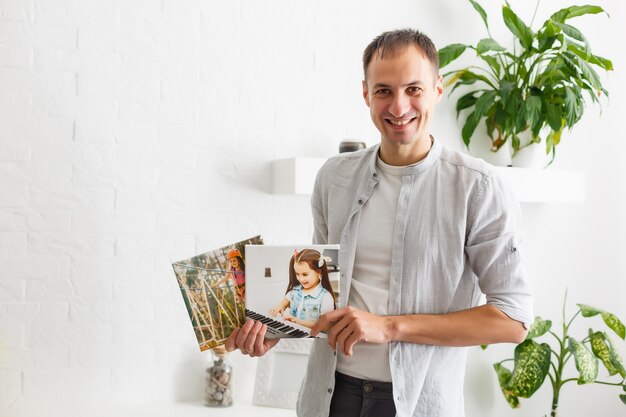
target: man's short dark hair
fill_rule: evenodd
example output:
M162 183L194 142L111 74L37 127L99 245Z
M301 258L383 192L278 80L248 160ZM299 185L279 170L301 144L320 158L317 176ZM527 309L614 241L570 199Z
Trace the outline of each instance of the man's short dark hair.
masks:
M387 56L392 56L400 49L402 49L412 44L416 45L426 56L433 66L437 75L439 68L439 62L437 49L431 39L426 35L418 30L410 29L399 29L385 32L375 38L366 48L363 55L363 67L365 79L367 77L367 69L375 54L377 54L382 60Z

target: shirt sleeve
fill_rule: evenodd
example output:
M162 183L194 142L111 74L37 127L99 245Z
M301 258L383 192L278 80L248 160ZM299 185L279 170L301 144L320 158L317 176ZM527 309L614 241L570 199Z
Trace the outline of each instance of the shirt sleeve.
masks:
M291 304L293 301L293 291L295 290L290 290L289 292L285 294L284 298L288 300L289 302L289 306L286 308L289 309L291 308Z
M311 199L311 204L313 220L313 225L314 229L312 242L315 244L324 244L328 243L328 229L323 207L324 205L322 178L323 176L323 166L317 174Z
M533 300L532 289L529 281L526 261L521 250L519 226L520 216L520 208L509 187L495 172L483 177L476 196L473 200L469 212L467 241L465 250L472 270L477 277L481 291L486 295L487 303L499 309L512 319L522 322L528 328L533 321Z
M326 313L334 310L334 306L333 299L330 293L326 292L325 292L322 300L320 310L320 314L324 314Z

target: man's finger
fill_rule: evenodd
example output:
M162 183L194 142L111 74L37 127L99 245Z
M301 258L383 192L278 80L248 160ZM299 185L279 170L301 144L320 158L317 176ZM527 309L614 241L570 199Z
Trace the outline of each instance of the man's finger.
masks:
M236 337L240 330L240 328L235 328L231 334L227 339L225 343L225 349L229 352L230 352L236 349Z
M256 339L254 343L253 353L249 356L259 356L264 354L264 337L267 329L267 325L266 324L262 324L261 328L257 335Z
M353 325L350 323L345 323L341 329L336 336L336 340L335 344L340 352L341 351L344 355L348 356L348 350L346 347L346 342L353 333Z
M253 326L248 335L245 342L244 341L244 346L245 350L251 354L254 354L254 349L256 340L259 332L263 325L263 323L259 321L256 321Z
M344 329L350 325L351 321L350 317L343 316L338 322L333 324L328 333L328 343L334 351L338 341L337 338L340 333L344 331Z
M356 333L352 332L349 336L344 343L345 354L348 356L352 356L353 352L353 347L359 340Z
M243 347L246 340L250 331L254 324L254 320L248 319L241 328L237 335L236 340L236 347L240 349Z
M345 313L345 308L341 308L343 309L334 310L324 314L318 320L311 329L310 334L315 337L319 332L323 331L327 331L333 326L333 322L335 322L342 318Z

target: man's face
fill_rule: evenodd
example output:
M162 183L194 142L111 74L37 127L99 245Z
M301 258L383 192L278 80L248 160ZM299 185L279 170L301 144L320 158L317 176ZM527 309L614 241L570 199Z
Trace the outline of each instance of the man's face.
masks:
M363 96L370 110L371 117L375 125L381 134L381 146L395 146L408 145L417 146L429 139L429 125L436 106L442 95L442 80L431 63L417 46L410 45L405 48L398 50L393 56L386 56L383 60L376 53L367 69L367 79L363 83Z

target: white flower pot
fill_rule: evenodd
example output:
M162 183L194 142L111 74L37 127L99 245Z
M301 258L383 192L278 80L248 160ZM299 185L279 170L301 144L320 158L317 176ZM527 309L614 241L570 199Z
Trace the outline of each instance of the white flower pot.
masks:
M472 136L469 149L472 155L483 159L487 162L495 166L512 166L510 141L508 141L496 152L491 152L492 142L487 132L487 131L484 121L481 121Z
M519 135L520 142L523 147L512 156L512 166L521 168L542 169L548 166L551 159L551 155L547 155L545 149L545 139L550 130L547 129L542 129L539 136L542 138L542 142L538 144L531 144L527 146L524 146L530 143L531 137L529 129Z

